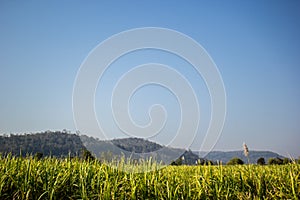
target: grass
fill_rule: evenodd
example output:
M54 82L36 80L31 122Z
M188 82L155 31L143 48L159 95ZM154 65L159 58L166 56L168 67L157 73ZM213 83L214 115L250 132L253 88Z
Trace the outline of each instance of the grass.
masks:
M84 161L76 159L61 159L49 158L38 160L31 157L25 158L9 156L0 158L0 199L300 199L300 164L259 166L255 165L223 166L168 166L162 169L141 173L135 173L140 170L138 166L131 168L131 173L124 172L124 167L133 166L124 162L119 163L117 167L110 167L109 164L104 164L97 161ZM148 169L158 168L156 164L150 164L145 162L144 166Z

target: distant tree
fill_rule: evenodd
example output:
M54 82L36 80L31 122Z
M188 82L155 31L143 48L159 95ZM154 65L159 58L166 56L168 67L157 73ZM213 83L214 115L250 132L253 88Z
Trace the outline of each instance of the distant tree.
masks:
M34 157L35 159L39 160L43 157L43 153L39 152L37 152Z
M201 158L200 158L194 162L196 163L194 164L199 165L214 165L214 162L213 161Z
M95 158L91 153L91 152L86 149L81 150L83 151L82 156L84 160L89 161L95 160Z
M278 157L276 159L277 164L281 165L282 163L283 165L283 159L282 159Z
M241 158L236 157L233 158L227 162L227 165L241 165L245 163L240 159Z
M271 165L277 164L276 161L276 159L274 158L269 158L268 160L268 164Z
M283 160L277 157L278 158L271 158L268 160L268 164L271 165L279 165L283 164Z
M265 159L262 157L261 157L257 160L257 164L260 165L265 165Z
M214 165L213 161L209 160L205 160L203 163L203 165Z
M171 162L171 165L176 166L182 165L185 164L185 158L183 154L182 156L177 159L176 160Z
M176 159L178 160L172 161L170 165L177 166L182 165L183 164L181 159Z
M291 163L291 160L288 158L284 158L283 161L282 165L283 164L287 164Z

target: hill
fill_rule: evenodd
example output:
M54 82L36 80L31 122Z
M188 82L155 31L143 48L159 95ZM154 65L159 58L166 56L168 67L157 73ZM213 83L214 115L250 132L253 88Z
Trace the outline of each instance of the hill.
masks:
M182 161L177 159L184 157L184 164L195 164L196 162L204 163L208 160L215 162L227 163L232 157L239 157L247 164L247 160L242 151L231 151L227 152L219 151L213 151L208 153L187 151L183 149L167 147L148 140L137 138L127 138L104 141L84 135L71 134L66 131L47 131L42 133L17 135L12 134L9 136L0 136L0 151L3 155L11 152L14 155L21 155L41 153L45 156L66 157L70 155L73 156L80 156L83 150L88 150L97 157L101 159L110 160L121 157L124 157L137 160L152 158L159 162L170 163L174 161L181 163ZM283 156L270 151L249 151L249 158L251 163L256 163L258 158L263 157L266 161L270 158L283 158ZM198 155L206 155L205 157L200 159Z
M183 149L169 148L147 140L136 138L115 139L110 141L102 141L98 139L84 135L71 134L66 131L47 131L45 132L30 134L24 134L18 135L12 134L8 136L0 135L0 153L5 155L9 153L17 156L34 155L38 153L44 156L66 157L69 156L80 156L83 150L88 150L100 159L111 160L115 158L126 156L125 157L133 159L148 159L151 157L159 162L162 161L169 163L184 153Z
M78 156L85 147L82 142L79 136L75 134L68 134L67 132L55 131L53 132L49 131L44 132L31 134L16 135L12 134L9 136L0 136L0 152L3 154L11 153L18 156L21 155L41 153L46 156L54 156L58 157L63 156L68 156L69 154L72 156Z
M170 163L179 157L184 153L184 149L172 148L166 147L150 141L144 139L136 138L129 138L115 139L106 141L100 140L90 137L84 135L80 137L85 147L97 157L101 159L107 160L111 160L117 158L123 157L138 160L142 159L146 160L151 158L156 160L157 162Z
M209 160L213 160L215 162L219 161L217 162L227 163L231 158L236 157L240 158L241 159L246 163L248 162L246 157L244 156L243 151L225 151L227 152L221 151L213 151L208 153L206 153L208 154L204 157ZM266 162L267 162L269 158L284 158L284 157L276 153L269 151L249 151L249 157L250 163L256 163L259 158L262 157L264 158ZM196 154L198 153L196 152L195 152Z
M123 139L115 139L111 141L113 144L120 148L130 152L142 153L146 153L156 151L164 147L154 142L149 141L144 139L138 138L125 138Z

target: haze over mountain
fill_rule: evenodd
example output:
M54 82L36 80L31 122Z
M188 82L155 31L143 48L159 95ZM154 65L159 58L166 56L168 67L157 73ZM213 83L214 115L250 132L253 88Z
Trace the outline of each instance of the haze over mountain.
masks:
M244 164L245 163L249 162L245 156L243 151L211 151L213 152L208 152L205 158L209 160L223 162L221 163L226 163L231 159L234 157L237 157L243 160ZM256 163L259 158L263 157L266 161L271 158L284 158L283 156L271 151L257 151L253 150L255 151L249 151L249 159L250 163ZM204 153L200 153L200 155L202 154ZM197 153L199 152L194 152Z

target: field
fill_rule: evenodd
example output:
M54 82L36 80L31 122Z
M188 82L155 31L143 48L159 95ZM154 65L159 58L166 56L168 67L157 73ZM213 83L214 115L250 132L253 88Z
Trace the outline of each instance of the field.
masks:
M104 164L97 161L84 161L77 159L61 159L49 158L38 160L34 158L6 157L0 157L0 199L300 199L300 164L258 166L256 165L222 166L168 166L159 170L141 173L135 173L134 169L139 169L139 166L132 167L132 173L127 173L123 171L129 165L124 162L119 163L118 168L114 167L109 167L109 164ZM149 169L158 168L157 164L144 163L142 167Z

